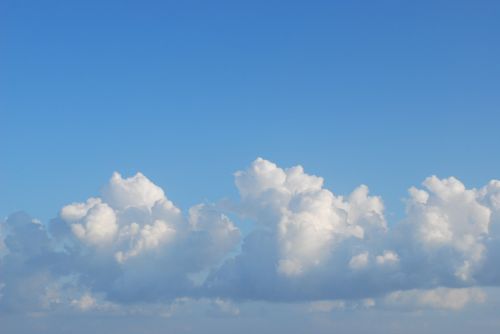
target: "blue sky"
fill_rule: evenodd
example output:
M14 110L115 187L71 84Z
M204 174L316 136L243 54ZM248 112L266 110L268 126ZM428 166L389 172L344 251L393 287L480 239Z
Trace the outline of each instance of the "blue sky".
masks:
M414 2L404 1L357 1L346 4L291 2L198 2L154 1L146 5L130 1L84 2L65 5L58 1L5 1L2 22L1 88L2 94L2 178L1 211L4 215L19 209L29 210L48 220L68 198L82 198L92 193L116 170L128 174L140 170L161 185L186 207L206 198L213 199L226 195L233 189L230 174L260 156L288 165L303 164L310 172L324 176L331 187L344 194L360 183L368 183L376 192L389 197L392 210L397 211L406 189L431 174L459 177L472 186L480 186L500 169L500 155L494 154L499 137L497 133L500 46L496 41L500 28L498 22L499 5L493 1Z
M324 187L337 195L348 195L361 184L368 185L371 195L382 196L388 227L410 216L403 204L410 186L419 186L428 176L456 177L468 188L479 188L500 177L499 129L500 81L500 4L496 1L186 1L17 1L3 0L0 5L0 216L5 217L21 209L48 225L65 205L99 195L115 170L127 178L140 172L165 191L167 198L185 213L197 203L218 203L222 200L254 206L241 195L247 188L235 186L234 172L247 169L258 156L273 162L280 168L303 165L305 173L324 177ZM248 233L247 219L258 225L260 217L234 209L225 212L244 233ZM87 287L92 292L103 288Z

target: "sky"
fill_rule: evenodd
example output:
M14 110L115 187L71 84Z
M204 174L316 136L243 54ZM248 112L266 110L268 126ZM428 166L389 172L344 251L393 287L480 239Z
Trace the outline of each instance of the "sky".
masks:
M131 333L260 331L264 333L287 332L364 333L471 332L497 333L500 327L495 312L500 302L500 180L500 110L500 2L483 0L435 1L384 0L326 1L66 1L0 0L0 323L10 333L101 333L118 330Z

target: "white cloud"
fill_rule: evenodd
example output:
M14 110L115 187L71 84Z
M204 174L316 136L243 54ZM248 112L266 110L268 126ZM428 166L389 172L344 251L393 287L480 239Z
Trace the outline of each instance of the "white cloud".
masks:
M85 203L80 203L64 207L62 214L67 216L68 211L73 213L69 221L71 221L71 229L74 235L84 242L98 246L108 244L113 241L118 229L115 212L105 203L96 202L91 206L87 206L87 210L79 212L84 214L75 222L75 217L74 213L85 207Z
M492 208L492 210L496 211L500 211L500 180L491 180L488 184L479 191L479 196L481 200L485 202L485 204Z
M301 166L283 169L264 159L258 157L248 169L235 173L235 181L241 196L244 214L256 220L261 225L276 231L278 240L279 255L278 272L288 276L299 276L314 267L324 265L333 249L344 240L351 238L364 239L365 230L380 229L384 230L386 226L383 214L384 207L380 198L369 196L367 186L362 186L356 189L347 200L323 188L323 178L306 174Z
M423 184L426 190L410 189L410 197L408 201L408 215L407 222L414 227L410 235L424 250L430 254L445 250L449 251L455 261L449 261L456 276L464 281L471 279L476 266L480 265L485 252L484 240L489 232L491 209L480 202L481 193L474 189L466 189L462 183L455 178L441 179L433 176L426 179Z
M391 265L395 264L399 262L399 257L395 252L387 250L384 250L383 254L381 255L376 256L376 263L380 265Z
M357 255L353 256L349 262L349 267L352 269L356 270L361 269L367 266L369 261L369 254L368 252L364 252Z
M60 212L60 216L66 221L71 222L76 222L80 220L87 215L88 211L95 206L103 202L98 198L89 198L86 202L82 203L74 203L67 205L62 208Z
M492 181L482 188L469 189L455 178L440 179L434 176L425 179L422 189L410 187L405 217L401 222L387 223L382 198L370 194L367 186L361 185L344 197L324 188L322 177L307 174L301 166L283 168L259 157L246 170L235 173L235 182L241 199L228 207L236 208L229 213L210 203L194 205L184 213L167 198L164 191L140 173L126 179L116 172L99 196L64 206L58 217L46 225L23 214L15 214L0 223L0 283L1 289L0 310L19 310L35 312L69 306L79 310L105 310L98 305L115 305L167 303L185 298L206 298L218 314L237 315L239 311L233 301L242 299L290 302L312 301L311 310L322 311L344 308L370 308L380 304L419 308L459 309L470 303L484 302L486 296L478 287L500 285L500 273L496 265L500 259L500 181ZM254 228L241 243L239 230L229 217L233 216L254 222Z
M126 209L130 207L146 207L151 209L156 203L164 198L164 193L162 189L154 184L141 173L138 173L132 177L124 179L119 173L115 172L107 185L103 188L102 193L103 200L115 209Z
M133 223L127 226L123 227L120 233L120 239L126 239L132 246L127 252L119 251L115 254L116 258L119 262L123 262L129 258L129 257L136 256L142 252L147 250L151 250L159 247L163 244L173 239L176 232L174 228L168 225L165 221L159 220L155 220L151 225L147 224L142 227L137 223Z
M51 224L54 229L60 231L57 235L60 242L65 242L75 262L81 264L80 268L76 268L78 274L90 277L95 275L96 279L89 279L90 288L102 293L106 293L116 300L129 299L163 299L181 292L187 294L202 283L208 272L220 264L239 244L240 232L226 215L207 204L196 205L185 215L166 197L164 191L139 173L129 178L123 178L116 172L103 190L103 198L91 198L83 203L73 203L61 209L60 218ZM64 230L65 224L70 229ZM102 275L103 270L109 274Z
M493 217L500 217L494 204L500 191L500 183L491 181L488 186L479 190L466 188L457 178L440 179L434 176L424 180L424 189L410 188L407 203L407 215L403 221L388 227L381 198L369 195L368 186L359 186L347 197L335 195L324 187L322 178L305 174L302 167L283 169L271 162L258 158L248 169L235 173L235 181L241 196L240 211L243 217L256 221L256 230L248 236L243 245L243 252L214 275L214 283L220 293L225 291L224 284L228 283L233 294L236 289L238 298L252 298L252 294L280 300L325 297L333 298L337 297L348 298L370 297L382 291L430 288L441 286L479 285L482 276L490 280L488 284L499 284L500 278L495 269L484 267L484 263L495 257L500 229L494 234L489 233ZM302 283L300 293L292 287ZM269 254L264 259L261 254ZM270 270L276 270L277 276Z

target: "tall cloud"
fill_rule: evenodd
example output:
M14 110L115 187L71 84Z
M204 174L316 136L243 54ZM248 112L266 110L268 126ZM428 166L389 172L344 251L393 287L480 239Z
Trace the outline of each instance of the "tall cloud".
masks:
M236 173L236 184L241 195L243 212L248 216L257 220L259 225L267 227L276 234L279 253L278 271L284 275L299 276L312 267L324 264L331 252L331 249L346 239L352 238L363 239L366 230L387 228L383 214L384 207L380 198L369 196L367 186L358 187L346 200L323 188L323 178L306 174L301 166L298 166L284 170L274 164L259 157L247 170Z

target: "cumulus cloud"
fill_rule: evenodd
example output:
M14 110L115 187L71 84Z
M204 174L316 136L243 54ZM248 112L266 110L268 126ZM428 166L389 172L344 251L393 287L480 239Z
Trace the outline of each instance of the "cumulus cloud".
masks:
M472 283L479 272L487 268L483 266L487 253L487 240L494 240L498 243L498 236L491 233L491 229L500 222L491 217L496 208L484 199L492 195L493 190L487 187L480 189L466 189L463 183L453 177L442 179L432 176L423 181L424 190L411 188L407 211L408 215L406 224L410 226L410 231L406 234L413 239L414 244L428 260L439 261L441 265L463 283Z
M208 298L218 314L239 315L234 301L251 300L311 302L311 311L323 312L344 308L369 308L379 304L418 308L459 309L470 303L479 303L486 300L480 286L497 286L500 282L500 271L496 269L500 256L500 181L493 180L480 189L469 189L456 178L429 177L419 187L410 187L406 205L406 216L401 221L388 224L382 198L371 194L367 186L361 185L344 197L325 188L322 177L307 174L302 166L284 168L259 157L246 169L234 173L240 199L223 208L211 203L196 204L184 213L168 198L163 190L141 173L126 178L115 172L99 196L64 206L51 222L44 224L22 213L15 214L0 222L0 310L26 311L47 310L66 306L79 311L105 311L126 305L170 303L178 300ZM240 230L230 217L254 221L254 227L242 241Z
M235 181L241 196L243 211L250 217L256 219L258 223L276 232L279 251L278 271L284 275L293 276L301 275L310 268L323 265L328 259L330 250L346 239L352 238L363 239L366 230L376 228L385 229L386 225L383 213L384 207L380 198L369 196L367 186L362 186L353 191L347 200L323 188L323 178L306 174L301 166L284 169L269 161L259 158L245 171L237 172Z
M5 248L0 259L0 285L2 286L0 304L0 310L21 311L32 311L44 304L45 289L57 278L51 271L49 267L58 265L59 259L52 250L50 240L43 225L37 220L23 213L15 213L2 222L0 230Z
M62 209L61 216L63 220L71 223L71 229L74 235L83 241L97 246L107 244L112 241L116 234L118 229L118 226L116 222L116 216L114 210L105 203L101 203L100 199L91 198L85 203L78 203L66 206Z
M165 199L165 195L163 190L148 179L141 173L138 173L132 177L124 179L119 173L115 172L112 176L108 184L103 188L102 193L103 200L115 209L126 209L130 207L144 207L150 209L159 201Z
M22 214L12 215L2 225L2 242L6 249L1 264L1 271L8 274L0 276L5 292L2 302L8 309L24 302L18 298L25 295L42 296L44 287L53 281L65 280L85 291L96 293L113 302L128 303L176 299L180 295L194 295L199 284L196 280L221 264L225 257L239 245L240 232L228 217L209 204L199 204L184 214L167 198L162 190L140 173L130 178L123 178L116 172L102 191L102 197L90 198L85 202L68 204L62 208L58 217L50 222L48 231L46 226ZM69 300L69 304L83 310L92 308L90 293ZM80 293L74 287L69 291L58 291L74 296ZM33 306L44 303L31 297Z

